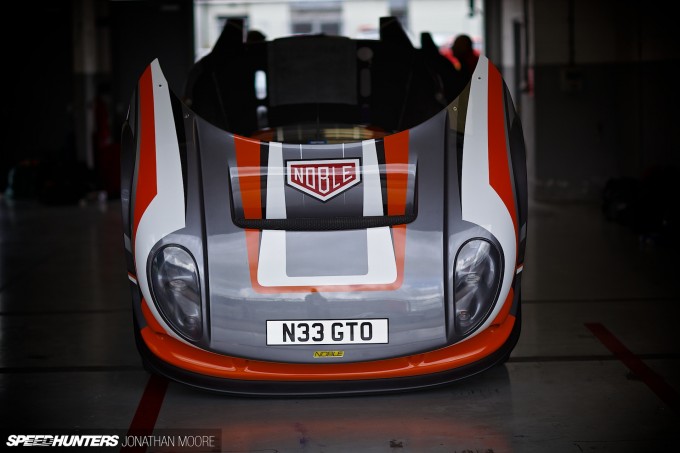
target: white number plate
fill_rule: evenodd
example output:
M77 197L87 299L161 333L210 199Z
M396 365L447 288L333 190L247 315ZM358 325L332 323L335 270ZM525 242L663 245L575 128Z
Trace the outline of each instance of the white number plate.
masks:
M388 344L388 319L356 319L354 320L277 320L267 321L267 345L303 345L316 344L323 345L346 344Z

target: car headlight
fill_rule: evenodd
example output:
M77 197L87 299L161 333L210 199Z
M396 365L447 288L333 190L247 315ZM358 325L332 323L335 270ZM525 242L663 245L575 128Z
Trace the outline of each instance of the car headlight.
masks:
M200 288L197 267L193 258L186 250L177 246L167 246L156 252L151 265L150 272L154 298L159 310L168 323L178 332L190 340L197 341L202 337L203 330Z
M480 239L474 239L465 243L459 250L455 260L454 287L454 302L456 330L461 337L469 334L482 323L493 307L497 293L501 275L500 262L500 255L496 247L486 240Z

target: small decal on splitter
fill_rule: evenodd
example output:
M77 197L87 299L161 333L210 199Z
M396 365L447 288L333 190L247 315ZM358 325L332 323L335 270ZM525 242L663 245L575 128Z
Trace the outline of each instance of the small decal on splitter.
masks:
M347 190L361 181L360 164L360 158L353 159L309 160L286 161L287 184L292 187L318 199L324 202Z
M339 357L344 357L344 351L315 351L313 357L316 358L320 358Z

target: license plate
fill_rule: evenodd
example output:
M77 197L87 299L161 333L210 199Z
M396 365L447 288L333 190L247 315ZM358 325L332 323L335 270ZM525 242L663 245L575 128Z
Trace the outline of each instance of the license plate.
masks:
M314 344L323 345L346 344L388 344L388 319L355 319L353 320L273 320L267 321L267 345L305 345Z

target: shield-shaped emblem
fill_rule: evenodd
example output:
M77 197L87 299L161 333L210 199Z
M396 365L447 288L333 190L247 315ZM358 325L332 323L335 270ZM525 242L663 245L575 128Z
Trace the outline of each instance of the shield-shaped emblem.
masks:
M360 170L360 158L352 159L312 160L303 160L287 161L287 184L292 187L316 198L324 202L336 196L359 183L361 179Z

